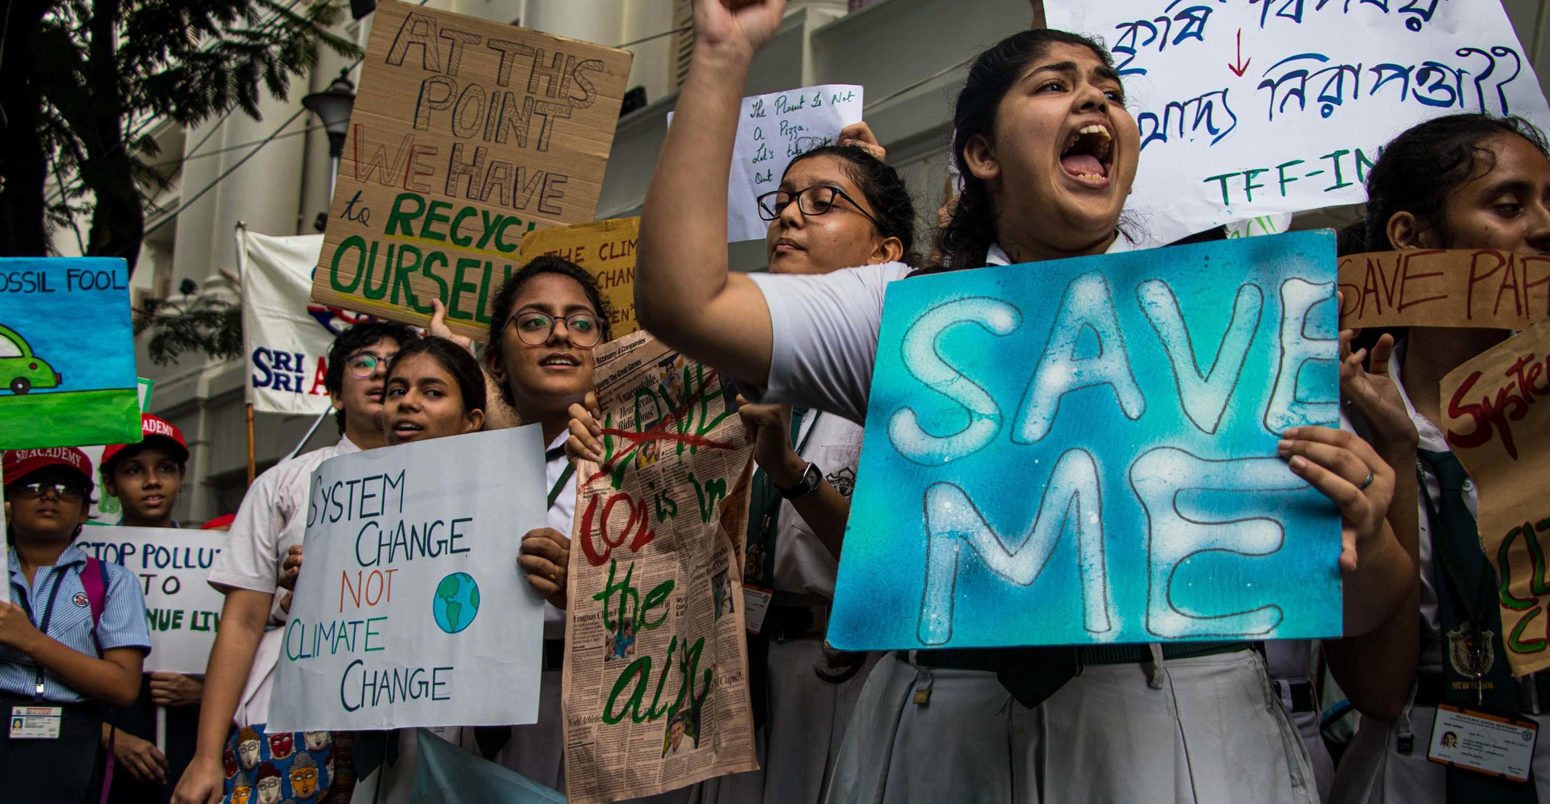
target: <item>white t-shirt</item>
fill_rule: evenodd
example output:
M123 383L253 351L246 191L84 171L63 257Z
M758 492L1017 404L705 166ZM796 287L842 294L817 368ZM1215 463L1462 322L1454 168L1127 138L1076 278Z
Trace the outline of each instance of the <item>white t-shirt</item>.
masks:
M832 412L864 426L877 348L884 298L888 284L908 276L913 269L898 261L813 275L748 274L764 295L771 319L772 339L769 375L763 389L751 389L760 401L786 403ZM985 258L988 266L1011 264L1009 257L999 245L991 245ZM1135 248L1126 237L1117 237L1106 253L1118 253Z
M345 436L336 445L315 450L279 464L259 475L244 497L226 538L226 543L212 565L207 581L223 593L233 588L275 594L281 562L291 544L301 545L305 530L305 513L312 471L325 459L361 450ZM266 723L273 676L283 642L284 628L271 628L261 637L233 721L239 726ZM276 604L271 606L271 619L283 623L287 616Z

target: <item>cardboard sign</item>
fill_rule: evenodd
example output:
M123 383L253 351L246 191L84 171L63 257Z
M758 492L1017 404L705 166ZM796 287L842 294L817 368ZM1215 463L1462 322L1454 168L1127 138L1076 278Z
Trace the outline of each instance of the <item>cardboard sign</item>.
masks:
M1432 117L1465 112L1524 116L1543 129L1550 123L1550 111L1527 51L1519 43L1501 3L1490 0L1342 0L1243 0L1233 3L1171 0L1121 0L1099 3L1076 0L1046 0L1048 27L1098 36L1112 54L1139 130L1140 168L1126 208L1153 243L1162 244L1234 220L1366 201L1364 182L1382 147L1403 130Z
M1413 326L1521 329L1550 314L1550 257L1520 254L1492 249L1416 250L1352 254L1339 259L1342 328Z
M604 465L577 462L578 496L572 542L563 690L568 797L573 802L611 801L650 795L718 776L756 768L740 583L753 450L738 418L730 409L718 373L683 357L643 331L597 348L598 397L604 415Z
M315 301L423 326L430 320L432 297L447 305L447 325L457 333L478 338L487 336L488 307L502 280L516 269L521 236L535 228L593 220L632 56L629 52L391 0L377 6L312 294Z
M844 126L863 120L863 86L834 84L809 87L744 98L741 107L728 188L728 242L765 239L768 223L759 216L756 197L778 188L786 168L794 157L814 148L833 144Z
M1245 238L1171 248L933 275L897 281L887 289L861 460L827 639L840 649L856 650L1327 637L1341 634L1340 519L1335 505L1292 473L1277 455L1277 439L1291 425L1336 425L1338 392L1333 237L1328 231Z
M639 228L639 217L599 221L560 228L536 230L525 235L520 246L524 264L539 255L557 256L572 262L585 269L595 277L608 307L612 339L616 339L640 329L635 314L633 286Z
M126 261L120 258L0 258L0 449L93 445L138 442L141 437Z
M1550 624L1550 590L1545 577L1546 555L1550 548L1550 503L1546 499L1546 466L1550 464L1550 322L1547 318L1447 373L1440 386L1445 439L1478 488L1478 528L1481 544L1499 579L1503 640L1514 677L1550 668L1550 645L1546 639Z
M358 452L325 460L312 475L304 548L307 563L299 578L277 669L268 725L274 731L347 730L536 723L542 648L542 598L524 581L514 565L522 535L545 522L543 445L537 425L530 425Z
M371 318L341 309L310 303L309 294L323 239L320 235L274 237L237 228L239 267L241 276L244 351L248 362L247 399L258 412L316 416L331 405L325 382L328 354L335 337L346 327Z
M164 671L194 674L205 673L225 597L207 583L209 569L222 548L222 532L161 528L107 526L89 529L77 543L82 550L102 561L119 564L130 570L139 580L146 600L146 615L153 650L145 659L145 672Z

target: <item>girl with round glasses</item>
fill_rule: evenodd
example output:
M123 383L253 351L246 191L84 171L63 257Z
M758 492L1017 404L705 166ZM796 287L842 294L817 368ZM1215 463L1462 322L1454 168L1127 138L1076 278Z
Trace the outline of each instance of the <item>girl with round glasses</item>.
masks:
M498 387L500 397L516 412L522 424L539 424L546 445L546 493L549 505L546 527L527 532L522 539L517 565L529 584L546 597L539 722L531 725L475 730L478 747L483 754L529 778L563 792L563 740L560 700L569 541L576 498L576 479L562 448L569 421L568 406L583 400L594 389L592 348L610 337L609 315L594 277L576 264L553 256L539 256L505 280L493 302L483 366Z
M1311 802L1316 798L1306 753L1271 688L1260 656L1244 642L1088 649L1079 675L1074 650L910 651L884 656L867 681L833 771L829 801L993 800L998 801L1181 801ZM886 263L811 277L730 274L726 269L724 213L715 200L726 182L742 88L754 55L778 32L785 3L777 0L701 0L695 4L695 47L688 76L644 204L635 289L641 322L665 341L777 399L864 421L886 287L912 272L907 264ZM1139 134L1108 52L1089 39L1060 31L1036 30L1012 35L976 57L955 107L953 154L966 186L939 243L949 267L962 268L1099 254L1128 247L1117 226L1138 165ZM1362 633L1385 622L1409 583L1408 558L1384 521L1394 473L1360 440L1323 428L1297 428L1281 444L1292 472L1339 501L1344 520L1342 562L1348 633Z

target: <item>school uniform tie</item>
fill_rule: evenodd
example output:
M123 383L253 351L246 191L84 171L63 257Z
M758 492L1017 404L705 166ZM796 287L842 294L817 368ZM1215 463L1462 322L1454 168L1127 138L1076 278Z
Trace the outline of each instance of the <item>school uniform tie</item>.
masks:
M763 468L757 468L752 479L745 548L744 583L773 592L777 533L783 497ZM747 634L751 708L756 729L767 723L769 711L768 634L767 628L763 634ZM799 454L806 441L799 439L803 419L807 411L801 408L793 408L789 431L793 447Z
M1465 501L1464 488L1468 475L1452 452L1418 451L1418 487L1426 508L1433 556L1432 578L1438 599L1438 615L1443 638L1443 702L1515 716L1519 715L1518 689L1511 675L1503 645L1498 600L1497 577L1479 543L1477 524ZM1449 804L1486 801L1513 804L1537 802L1535 783L1516 783L1449 766L1446 770L1446 794ZM1441 499L1434 503L1426 486L1425 468L1438 478Z

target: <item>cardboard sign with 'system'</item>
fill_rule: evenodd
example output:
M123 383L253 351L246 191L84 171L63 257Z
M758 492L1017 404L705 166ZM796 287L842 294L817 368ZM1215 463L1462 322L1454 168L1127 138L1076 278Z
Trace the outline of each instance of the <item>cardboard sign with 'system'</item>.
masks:
M460 334L483 338L488 327L488 306L501 282L516 269L522 235L536 228L593 220L632 58L627 51L388 0L377 8L312 291L313 301L422 325L429 321L434 297L447 305L447 326Z

